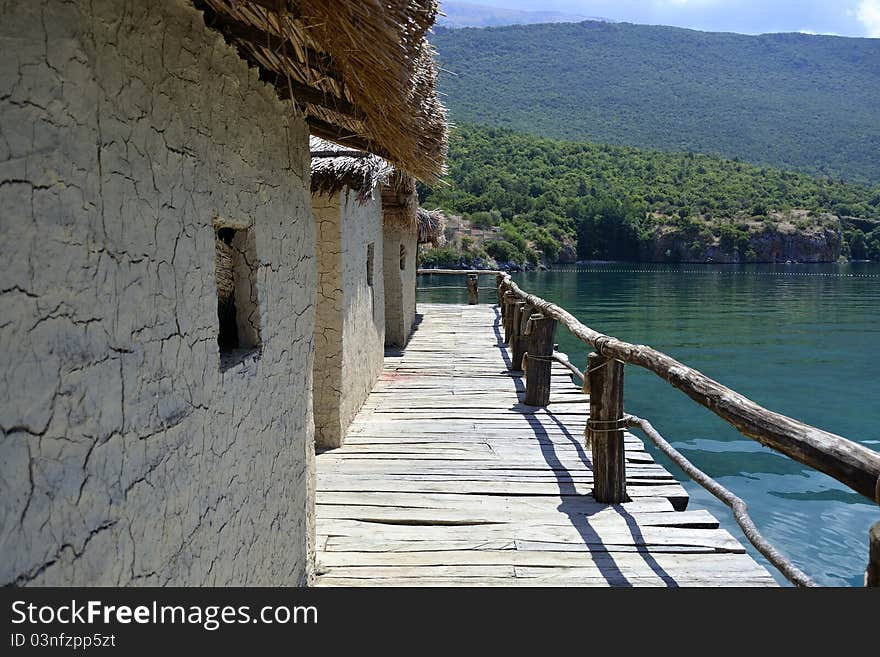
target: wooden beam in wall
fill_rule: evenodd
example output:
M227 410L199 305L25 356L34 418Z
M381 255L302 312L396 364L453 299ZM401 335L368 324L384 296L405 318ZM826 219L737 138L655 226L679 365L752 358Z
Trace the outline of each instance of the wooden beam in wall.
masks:
M321 138L353 148L369 152L386 159L390 159L387 151L374 145L367 139L350 131L317 118L309 116L306 119L312 133Z
M283 100L288 100L292 97L295 101L308 103L319 106L332 112L362 121L366 116L355 105L346 100L318 89L300 83L271 71L264 69L267 81L271 82L270 77L275 76L274 85L278 96Z
M290 41L256 27L215 11L203 1L196 0L195 5L204 12L207 25L224 33L227 37L265 48L277 53L286 51L289 57L296 52L304 52L306 61L301 63L317 72L342 83L341 77L330 55L326 53L322 53L308 47L297 47Z

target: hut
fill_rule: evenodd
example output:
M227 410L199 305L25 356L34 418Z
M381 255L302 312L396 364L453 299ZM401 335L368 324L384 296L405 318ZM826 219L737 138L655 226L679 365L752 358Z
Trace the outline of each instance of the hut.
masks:
M341 446L347 428L372 388L382 368L385 336L385 291L383 269L383 214L380 188L392 170L384 160L364 152L337 147L313 136L311 167L312 208L317 232L318 287L315 328L314 399L315 440L319 449Z
M382 198L384 217L384 250L385 256L384 269L386 296L386 346L404 347L412 332L416 311L417 225L416 213L418 204L414 178L401 171L395 171L382 186Z
M0 36L4 55L0 77L0 273L4 282L0 296L0 482L0 583L17 585L291 585L307 583L313 570L314 471L312 381L318 273L309 166L309 133L372 153L425 181L443 172L445 119L435 93L432 57L425 35L438 10L434 0L334 0L50 0L2 4Z
M316 443L321 449L341 446L346 430L378 378L383 364L384 346L404 346L411 333L415 317L416 252L418 235L417 198L414 178L375 155L335 145L312 136L311 143L311 179L312 205L317 231L318 289L315 330L314 401Z

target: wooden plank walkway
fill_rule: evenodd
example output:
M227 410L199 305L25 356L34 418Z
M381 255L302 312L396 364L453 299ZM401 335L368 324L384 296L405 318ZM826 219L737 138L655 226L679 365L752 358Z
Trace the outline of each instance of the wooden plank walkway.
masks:
M706 510L686 510L687 493L662 466L656 464L639 439L628 433L626 447L629 503L608 506L593 500L589 449L583 447L589 399L573 386L565 369L554 370L551 403L545 410L523 406L524 380L507 372L508 352L503 346L497 307L420 303L422 320L404 354L387 355L383 376L349 429L344 447L317 455L317 585L424 586L456 585L773 586L772 578Z

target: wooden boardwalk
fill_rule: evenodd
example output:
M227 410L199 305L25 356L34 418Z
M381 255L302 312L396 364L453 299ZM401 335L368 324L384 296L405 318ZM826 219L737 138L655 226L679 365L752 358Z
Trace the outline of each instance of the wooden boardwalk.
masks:
M583 432L589 408L588 398L572 385L565 369L554 370L551 403L545 410L522 406L523 380L507 373L508 351L502 344L497 307L420 303L421 322L404 354L386 356L385 372L349 430L344 447L317 455L317 585L424 586L456 585L707 586L773 586L774 580L706 510L685 510L688 494L645 450L641 440L627 433L628 504L606 505L593 500L589 450L585 450Z

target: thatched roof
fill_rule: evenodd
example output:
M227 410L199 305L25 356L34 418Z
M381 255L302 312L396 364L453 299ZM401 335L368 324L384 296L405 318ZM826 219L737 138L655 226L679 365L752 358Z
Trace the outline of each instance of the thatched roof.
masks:
M360 203L364 203L371 198L376 185L387 183L394 170L385 160L363 151L343 148L314 136L310 138L311 162L311 193L332 196L347 187L355 192Z
M194 0L195 5L204 11L206 24L220 31L276 90L281 99L292 99L303 109L312 134L346 146L375 153L422 180L429 181L443 174L447 144L446 115L436 93L436 65L425 34L433 24L438 9L437 0Z
M416 212L418 200L414 178L377 156L361 151L343 148L313 136L310 138L311 160L311 190L314 195L334 195L346 187L356 192L358 202L363 203L370 199L376 186L380 186L384 226L406 231L416 231Z
M446 223L445 215L439 209L429 210L419 207L417 211L418 239L418 244L425 244L430 243L435 247L441 246L446 242L444 234Z

